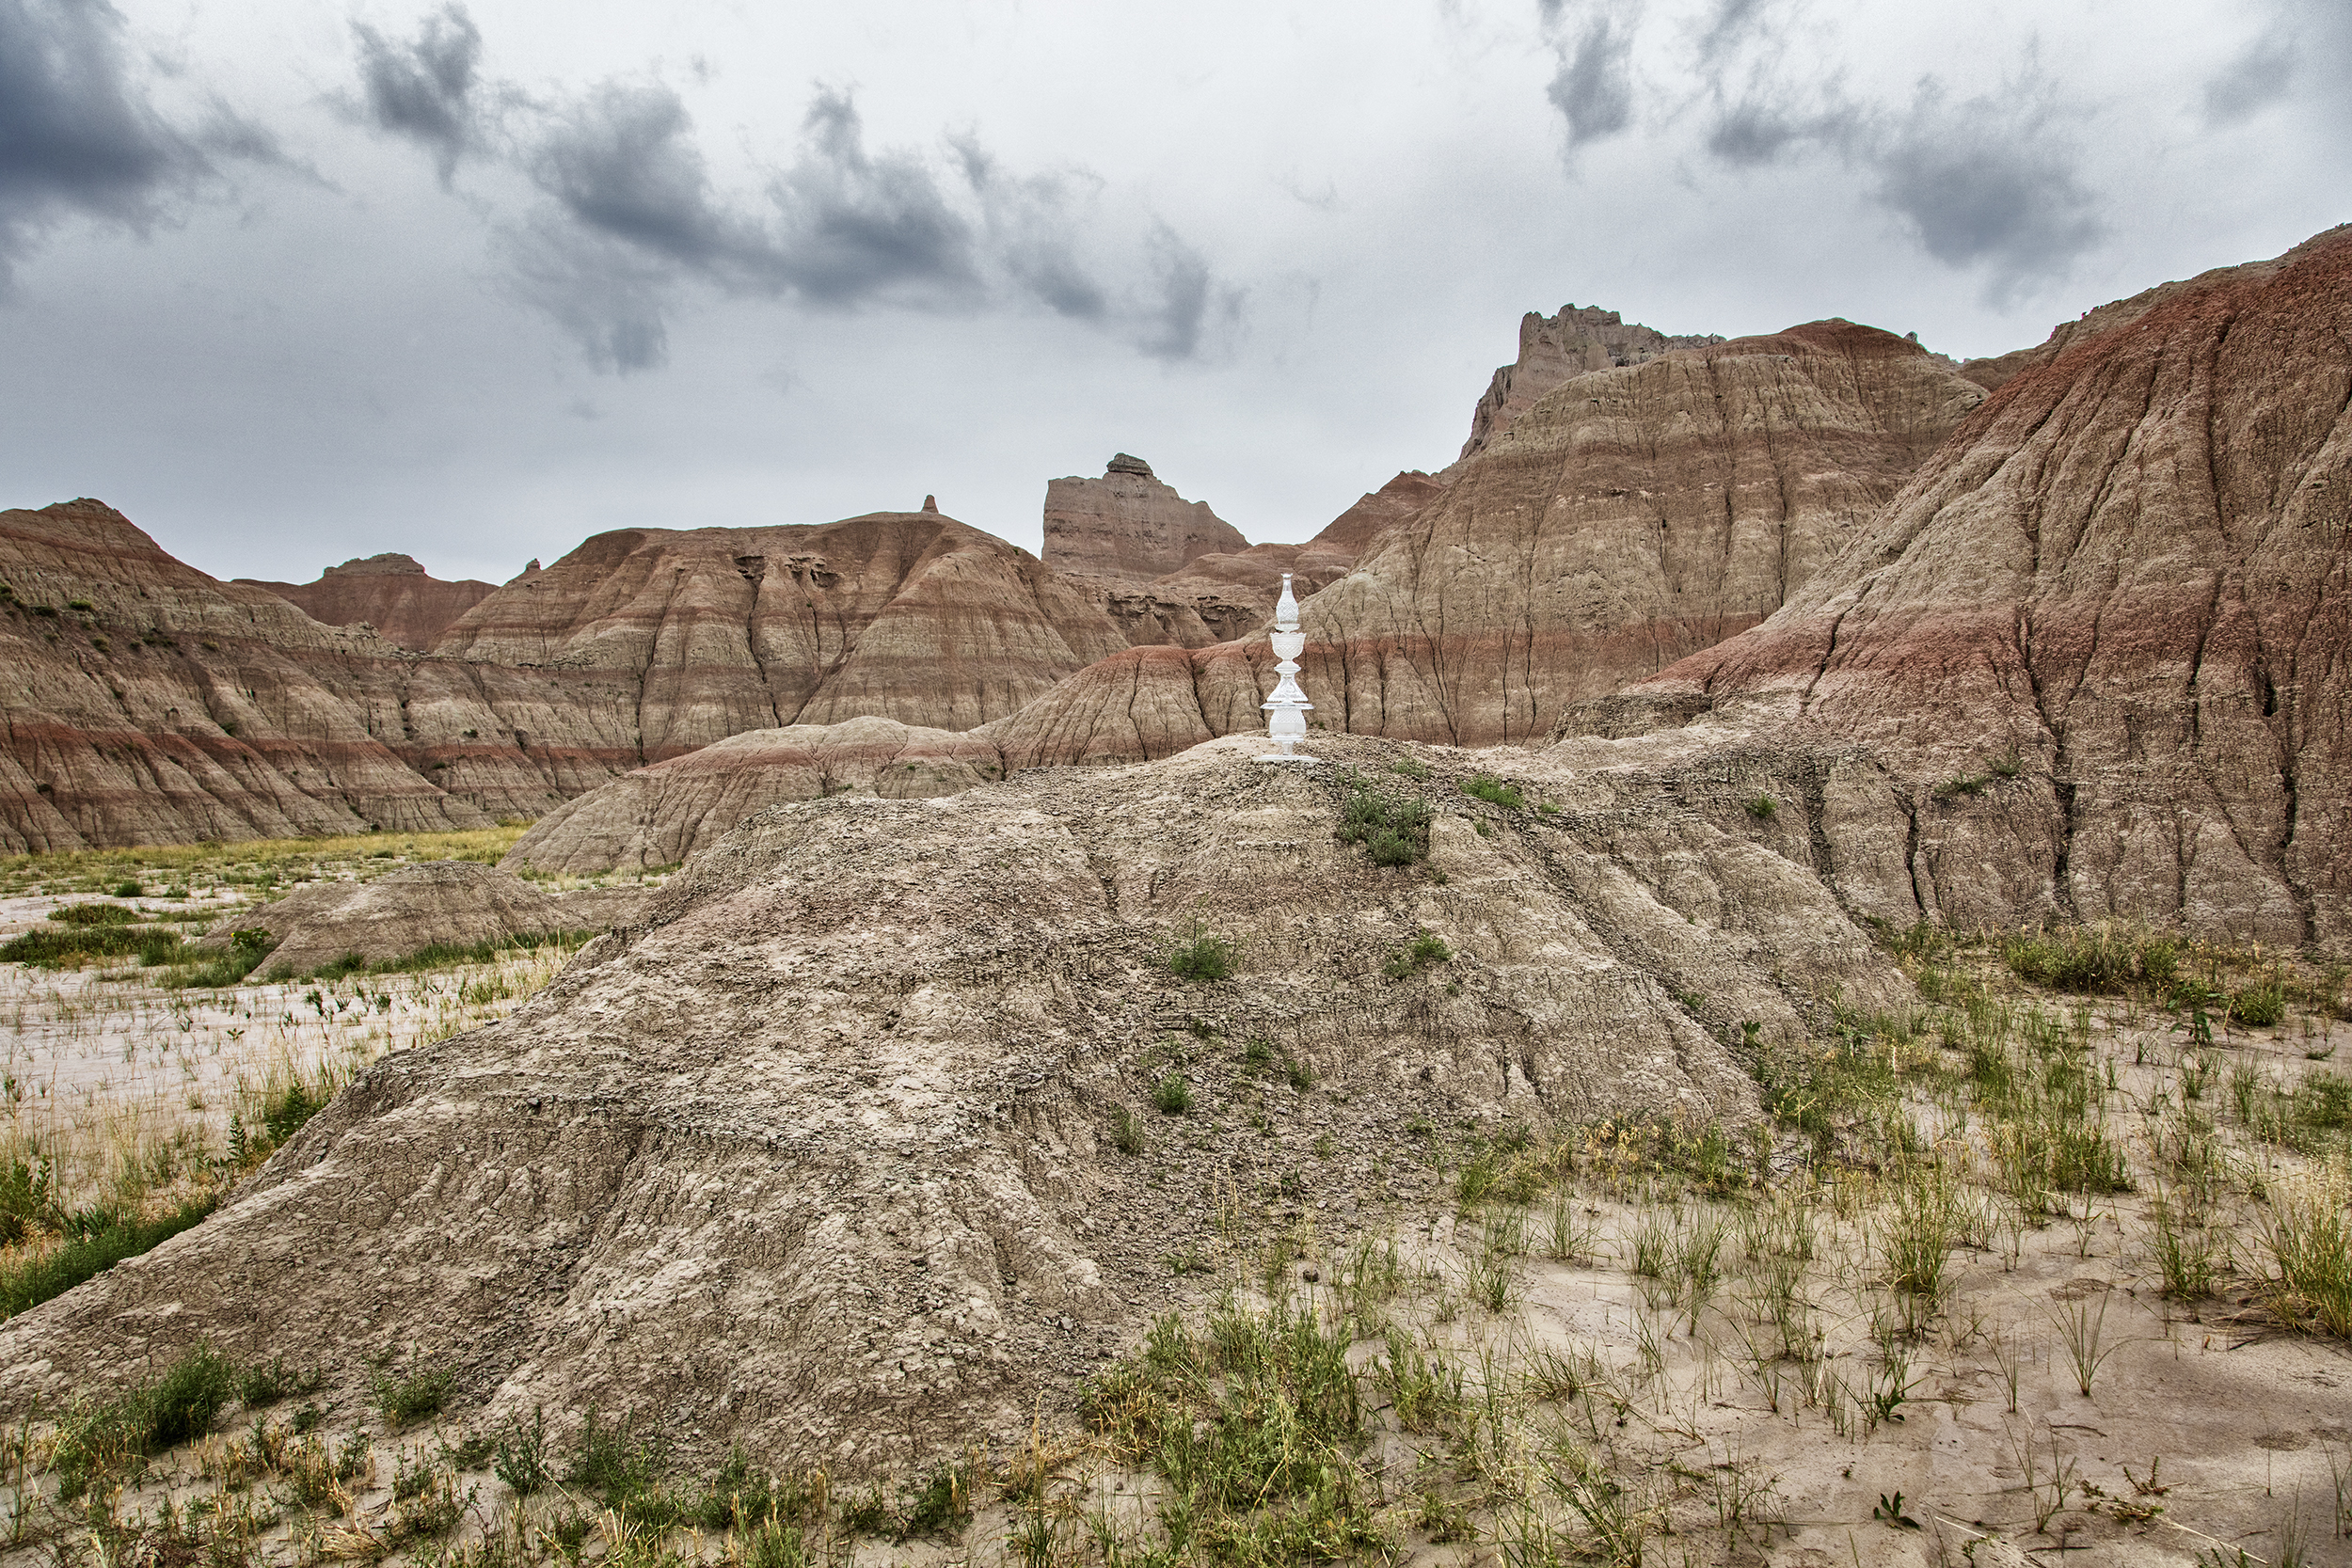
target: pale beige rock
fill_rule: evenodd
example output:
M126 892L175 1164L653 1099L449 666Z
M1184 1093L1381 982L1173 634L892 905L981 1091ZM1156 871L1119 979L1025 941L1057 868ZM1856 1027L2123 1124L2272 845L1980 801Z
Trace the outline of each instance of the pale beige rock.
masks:
M1202 555L1246 551L1249 542L1203 502L1186 502L1175 489L1157 479L1143 460L1119 452L1100 478L1072 476L1049 481L1044 506L1043 560L1048 566L1073 577L1133 586L1176 572Z
M1080 1382L1184 1290L1164 1259L1200 1234L1209 1183L1288 1172L1304 1206L1438 1196L1407 1127L1636 1116L1746 1123L1756 1093L1728 1047L1746 1020L1770 1040L1826 1026L1826 1001L1891 1007L1908 988L1807 873L1761 845L1539 767L1524 783L1563 792L1564 811L1505 816L1482 836L1457 782L1490 757L1423 751L1438 814L1425 867L1384 870L1334 835L1346 790L1339 770L1259 767L1255 740L1232 739L1136 769L1052 770L925 801L841 797L769 809L695 856L639 923L587 948L557 982L503 1023L382 1059L202 1225L0 1326L0 1417L121 1383L202 1340L241 1361L280 1354L337 1380L323 1398L362 1399L369 1358L387 1349L455 1372L454 1401L483 1431L543 1407L562 1443L589 1408L657 1416L685 1458L741 1444L762 1469L823 1465L839 1480L927 1464L1067 1418ZM1198 929L1240 942L1240 973L1220 984L1179 982L1161 959ZM1443 937L1458 956L1418 979L1387 979L1381 966L1421 930ZM1313 1073L1310 1091L1252 1071L1242 1045L1260 1037ZM1200 1110L1181 1122L1152 1113L1146 1095L1171 1069L1192 1081ZM1343 740L1333 760L1387 779L1396 747ZM1120 1154L1109 1136L1117 1110L1141 1113L1143 1151Z
M432 946L469 948L571 928L557 899L508 871L472 862L426 862L366 882L319 881L303 884L280 899L255 909L234 911L218 922L194 945L225 951L240 930L267 929L275 942L262 969L299 976L352 955L369 962L392 962Z
M756 810L783 802L860 793L889 799L919 799L954 793L1003 776L1002 755L991 737L979 731L960 734L911 727L890 720L866 717L832 725L800 725L740 734L666 763L629 772L561 806L541 820L512 847L502 864L554 872L598 873L619 868L638 870L675 864Z
M1641 325L1624 323L1618 312L1596 307L1580 308L1570 303L1550 318L1528 311L1520 322L1518 356L1513 364L1498 368L1473 412L1471 432L1458 457L1466 460L1486 448L1546 394L1565 381L1592 372L1639 364L1675 349L1710 346L1724 341L1715 335L1669 336Z

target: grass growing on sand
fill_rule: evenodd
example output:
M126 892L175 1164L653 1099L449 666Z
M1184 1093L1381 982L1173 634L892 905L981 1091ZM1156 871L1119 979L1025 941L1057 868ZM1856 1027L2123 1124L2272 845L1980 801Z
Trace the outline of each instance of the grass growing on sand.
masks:
M1406 1560L1509 1567L1884 1559L1897 1537L1949 1562L1984 1534L2045 1551L2171 1551L2239 1540L2281 1561L2292 1492L2325 1499L2352 1450L2232 1427L2196 1451L2163 1407L2177 1381L2352 1335L2352 1084L2332 1066L2343 976L2276 956L2194 947L2121 930L1977 937L1928 929L1888 933L1888 954L1917 982L1917 1006L1878 1016L1814 999L1803 1039L1680 1001L1756 1078L1767 1117L1734 1126L1701 1118L1482 1123L1417 1119L1375 1156L1412 1166L1406 1196L1332 1212L1274 1160L1220 1170L1172 1275L1176 1303L1096 1370L1065 1419L1041 1407L1025 1439L887 1477L767 1472L744 1453L700 1454L650 1413L543 1412L491 1423L458 1369L423 1358L322 1372L372 1394L287 1406L306 1373L242 1368L167 1367L170 1402L142 1384L0 1446L0 1482L17 1489L17 1544L54 1555L254 1567L343 1558L503 1568L719 1562L789 1568L936 1555L1037 1568L1214 1568ZM1163 1150L1272 1095L1310 1115L1347 1080L1283 1070L1272 1036L1193 1019L1192 1034L1138 1053L1124 1101L1104 1106L1108 1167L1146 1180ZM285 1082L239 1102L248 1138L271 1139L313 1089ZM358 984L293 1003L321 1023L375 1005ZM2282 1006L2267 1024L2213 999L2275 983ZM39 1208L31 1168L14 1188L0 1170L0 1213ZM152 1415L168 1404L190 1435L165 1446ZM1929 1452L1957 1418L1981 1441ZM1139 1123L1136 1105L1190 1118Z

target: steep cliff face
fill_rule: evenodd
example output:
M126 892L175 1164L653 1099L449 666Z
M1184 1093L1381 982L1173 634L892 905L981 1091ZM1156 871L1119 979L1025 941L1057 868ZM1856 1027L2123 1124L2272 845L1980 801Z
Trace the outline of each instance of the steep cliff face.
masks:
M1688 736L1770 737L1823 782L1812 794L1832 869L1849 898L1888 918L2008 923L2046 913L2178 920L2199 931L2291 942L2352 937L2352 228L2321 235L2282 258L2167 285L2071 322L2018 362L2000 388L1840 558L1765 624L1567 719L1563 733L1634 734L1703 717Z
M495 702L564 702L590 717L576 739L592 747L623 733L629 765L662 760L746 730L872 715L940 729L961 730L1013 712L1074 670L1122 646L1124 641L1083 596L1021 550L936 513L890 513L818 526L626 531L596 536L545 570L507 585L467 614L436 644L436 658L527 673Z
M1443 483L1417 471L1399 474L1378 491L1366 494L1305 545L1270 543L1197 556L1182 568L1137 586L1112 585L1094 579L1074 579L1104 611L1132 645L1197 648L1248 636L1270 621L1285 572L1293 575L1295 592L1301 599L1343 577L1373 539L1409 517L1443 491Z
M1177 572L1202 555L1246 551L1249 542L1203 502L1190 502L1153 475L1149 464L1123 452L1114 455L1101 478L1072 476L1049 481L1044 506L1042 559L1053 569L1083 579L1134 586Z
M368 825L423 830L487 825L485 814L420 776L398 752L402 658L373 635L323 626L264 590L219 582L175 561L114 510L87 499L33 511L0 511L0 663L10 674L0 695L0 846L12 850L363 831ZM389 694L375 713L349 697L363 688Z
M1593 372L1642 363L1676 349L1711 346L1724 341L1711 335L1668 336L1642 325L1624 323L1618 312L1595 307L1578 308L1571 303L1551 318L1529 311L1520 322L1518 356L1513 364L1498 368L1473 412L1471 432L1459 455L1461 460L1473 456L1513 425L1518 418L1564 381Z
M529 572L475 605L427 656L405 652L368 631L324 626L267 591L214 579L174 560L110 508L85 501L0 515L0 575L19 602L0 605L0 654L17 678L0 700L0 845L19 848L479 825L502 816L536 816L613 776L743 731L869 715L950 731L1009 715L1070 673L1127 644L1084 594L1012 546L935 514L881 514L823 526L628 531L599 536L544 572Z
M1307 682L1323 729L1473 746L1541 740L1568 704L1604 693L1759 622L1833 558L1985 393L1913 342L1871 328L1832 321L1682 352L1565 382L1377 538L1349 573L1304 603ZM1261 637L1244 652L1204 648L1185 659L1140 648L1084 672L1002 728L1009 765L1144 759L1262 721L1248 689L1270 689Z
M495 591L493 584L472 579L444 581L431 578L412 557L389 552L326 568L318 581L299 584L244 578L234 580L276 594L324 624L341 626L368 625L386 641L405 649L424 650L459 616Z

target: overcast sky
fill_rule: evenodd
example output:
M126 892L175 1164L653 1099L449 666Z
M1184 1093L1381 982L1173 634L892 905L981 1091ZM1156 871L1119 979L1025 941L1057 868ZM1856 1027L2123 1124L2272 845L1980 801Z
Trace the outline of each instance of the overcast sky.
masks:
M1342 4L610 3L604 1L0 0L0 505L105 499L185 561L217 575L304 578L348 556L405 549L438 576L503 578L611 527L811 522L922 502L1035 549L1044 483L1129 450L1255 539L1300 540L1399 468L1448 463L1523 310L1597 303L1668 332L1745 334L1841 314L1965 356L2020 347L2092 305L2210 267L2272 255L2352 214L2352 7L2340 0L1979 0L1965 7L1822 0L1361 0Z

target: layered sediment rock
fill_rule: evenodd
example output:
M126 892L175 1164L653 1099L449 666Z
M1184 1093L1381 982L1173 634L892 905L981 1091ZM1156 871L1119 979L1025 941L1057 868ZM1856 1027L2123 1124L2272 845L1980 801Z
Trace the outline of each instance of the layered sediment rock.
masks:
M1566 719L1562 734L1629 735L1689 723L1680 746L1774 747L1799 782L1824 870L1853 904L1888 919L2008 924L2052 914L2177 921L2201 933L2295 943L2352 939L2352 228L2321 235L2280 259L2169 284L2068 323L2031 354L1845 552L1767 623Z
M758 529L636 530L596 537L546 571L528 571L463 615L428 657L403 651L368 630L324 626L269 591L216 580L176 561L109 507L83 501L0 515L0 642L16 682L0 698L0 847L17 849L485 825L496 816L536 816L615 775L747 730L874 715L952 731L1011 714L1071 673L1127 643L1085 594L1010 546L935 514L880 514L829 525Z
M1642 325L1623 323L1620 313L1597 307L1579 308L1570 303L1552 318L1528 311L1520 322L1518 356L1513 364L1498 368L1473 411L1472 429L1458 457L1471 458L1513 425L1518 417L1563 382L1591 372L1639 364L1677 349L1712 346L1724 341L1712 335L1668 336Z
M1542 739L1568 704L1605 693L1761 621L1843 547L1986 393L1913 341L1835 320L1678 353L1565 382L1454 473L1453 482L1382 533L1348 574L1304 604L1307 682L1324 729L1472 746ZM1146 759L1262 721L1255 705L1269 686L1262 639L1175 658L1168 650L1137 649L1087 670L994 733L1022 742L1007 765Z
M431 578L418 562L405 554L385 553L326 568L317 581L298 584L239 578L236 582L274 592L325 625L368 626L385 640L405 649L425 650L459 616L495 591L493 584L472 579L444 581Z
M1046 565L1076 578L1134 586L1177 572L1200 556L1248 550L1248 541L1203 502L1187 502L1173 487L1156 479L1147 462L1122 452L1113 456L1100 479L1073 476L1049 481L1044 506L1042 556Z
M114 510L89 499L0 514L0 657L10 675L0 699L0 847L11 850L79 848L92 844L167 843L364 831L369 825L427 831L488 825L486 815L419 776L369 710L352 700L355 690L400 691L403 660L373 634L323 626L265 590L217 581L177 562Z
M1269 543L1198 556L1181 569L1136 586L1124 586L1077 578L1132 645L1199 648L1248 636L1269 623L1284 573L1293 574L1295 593L1303 597L1343 577L1366 546L1385 530L1402 524L1444 489L1442 483L1421 472L1400 473L1379 491L1366 494L1305 545Z
M1335 835L1347 790L1337 769L1263 768L1240 739L1136 770L1054 770L926 801L839 797L766 811L694 858L642 923L601 940L507 1021L381 1059L202 1225L0 1326L0 1417L119 1386L202 1342L243 1363L281 1355L338 1381L322 1398L362 1399L371 1357L399 1354L453 1373L453 1406L482 1431L544 1409L560 1442L588 1410L633 1413L702 1459L739 1443L761 1470L910 1471L1071 1414L1080 1382L1188 1288L1164 1259L1206 1242L1200 1193L1255 1169L1318 1212L1435 1194L1435 1178L1405 1150L1416 1119L1541 1125L1618 1116L1739 1125L1756 1117L1756 1087L1723 1040L1803 1038L1830 996L1883 1008L1908 988L1805 871L1748 839L1563 778L1530 777L1565 809L1499 816L1460 793L1457 780L1490 758L1423 752L1436 811L1425 866L1385 870ZM1199 930L1243 939L1240 974L1219 984L1178 981L1165 955ZM1184 1072L1201 1110L1183 1125L1134 1112L1169 1071ZM1442 938L1455 957L1400 981L1383 969L1421 931ZM1395 747L1341 741L1332 758L1389 779ZM1242 1046L1253 1040L1300 1070L1259 1074ZM1142 1146L1120 1153L1112 1134L1131 1116Z

